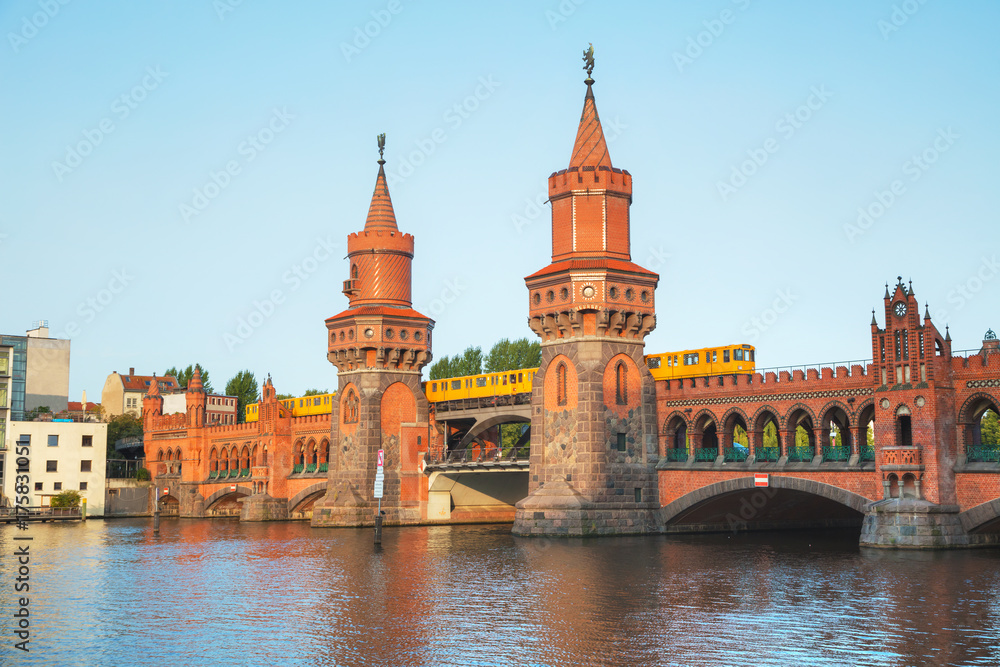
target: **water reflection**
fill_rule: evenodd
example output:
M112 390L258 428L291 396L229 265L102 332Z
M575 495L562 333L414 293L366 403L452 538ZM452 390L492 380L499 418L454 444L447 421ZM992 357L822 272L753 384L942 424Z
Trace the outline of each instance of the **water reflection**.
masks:
M79 665L241 664L416 665L849 665L998 664L1000 552L993 550L942 553L859 550L856 531L817 533L642 537L588 540L515 538L506 526L465 526L386 529L381 550L374 549L370 530L317 530L303 523L242 524L237 521L164 520L159 537L153 537L147 520L32 525L32 653L15 655L10 642L0 647L0 664ZM6 610L14 606L11 562L13 529L1 527L0 605Z

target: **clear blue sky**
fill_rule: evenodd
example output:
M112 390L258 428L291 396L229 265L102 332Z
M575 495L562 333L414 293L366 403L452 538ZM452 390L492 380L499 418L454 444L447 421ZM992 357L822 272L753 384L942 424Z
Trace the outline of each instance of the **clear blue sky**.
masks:
M324 319L345 308L346 235L363 227L377 169L376 133L386 132L390 187L399 227L415 236L414 307L435 319L434 352L439 359L474 343L487 349L500 337L529 336L524 277L550 262L549 209L531 202L545 196L547 175L567 166L585 91L581 55L590 41L596 49L595 92L613 163L633 173L632 259L660 274L657 327L647 340L647 352L741 342L756 344L761 367L869 358L871 308L881 313L884 282L912 278L918 299L929 302L939 328L950 323L956 349L978 347L987 327L1000 328L1000 230L997 226L1000 87L1000 5L993 2L781 2L733 1L618 3L588 1L483 3L437 2L74 2L10 0L0 5L4 44L0 49L3 207L0 211L0 332L21 333L39 318L72 340L71 398L98 396L107 373L135 368L142 374L200 361L218 389L241 368L272 375L280 393L335 387L335 370L326 360Z

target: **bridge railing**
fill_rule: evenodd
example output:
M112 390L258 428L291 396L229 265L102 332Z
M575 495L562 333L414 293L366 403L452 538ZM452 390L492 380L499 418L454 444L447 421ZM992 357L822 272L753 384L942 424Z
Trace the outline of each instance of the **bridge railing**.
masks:
M0 519L5 519L21 517L33 520L44 518L70 518L81 517L81 507L54 508L49 506L23 506L19 508L12 506L0 507Z
M443 457L439 455L430 457L430 463L437 464L490 463L511 462L528 459L530 448L527 444L520 447L512 447L506 452L498 448L485 451L479 447L449 450Z

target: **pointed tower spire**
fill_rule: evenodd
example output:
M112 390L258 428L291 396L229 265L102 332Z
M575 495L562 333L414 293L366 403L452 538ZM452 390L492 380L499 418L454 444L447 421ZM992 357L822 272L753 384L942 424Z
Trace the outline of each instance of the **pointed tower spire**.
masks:
M594 65L593 48L592 43L588 50L584 51L585 68L589 76L585 81L587 88L583 109L571 158L569 168L592 167L612 167L603 130L596 107L596 103L592 87L593 83L592 74Z
M925 313L924 318L925 320L930 319L929 306L929 304L925 302Z
M877 322L874 308L872 311L872 315L871 326L876 326L877 328Z
M153 397L160 396L160 393L158 385L158 381L154 372L151 380L149 389L147 392L147 396Z
M202 392L204 391L200 368L196 364L192 377L187 386L187 392Z
M377 162L380 166L364 230L369 231L388 230L386 231L398 231L392 204L388 189L384 168L385 161L383 157L385 142L385 133L377 135L380 158Z

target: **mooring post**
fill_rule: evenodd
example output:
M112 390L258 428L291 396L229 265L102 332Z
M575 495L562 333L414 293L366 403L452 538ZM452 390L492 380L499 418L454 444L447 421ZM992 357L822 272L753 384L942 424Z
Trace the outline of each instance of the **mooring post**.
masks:
M379 504L377 513L375 517L375 536L374 543L377 545L381 545L382 533L383 515L381 509L381 498L379 498Z
M153 526L153 531L154 535L159 534L160 521L159 498L159 487L154 487L154 503Z
M87 516L87 499L83 497L81 508L81 519L86 522Z

